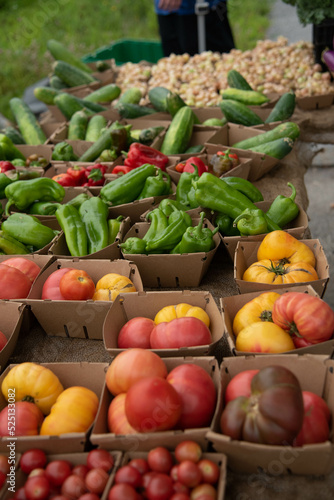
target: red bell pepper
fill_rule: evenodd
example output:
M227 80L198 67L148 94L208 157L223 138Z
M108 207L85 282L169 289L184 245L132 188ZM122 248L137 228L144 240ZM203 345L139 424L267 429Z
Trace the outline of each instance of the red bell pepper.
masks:
M131 143L127 156L124 162L124 165L129 167L136 168L148 163L154 165L164 171L169 160L167 156L163 154L159 151L151 147L144 145L140 143Z
M107 166L102 164L97 163L89 166L86 169L86 182L82 185L85 186L101 186L104 184L105 180L104 174L107 172Z
M116 165L112 171L113 174L122 175L123 175L133 170L133 168L128 166L122 165Z
M53 176L52 179L60 184L64 187L71 187L76 185L75 182L74 178L70 175L66 173L60 173L60 174Z
M74 167L69 167L67 170L67 174L69 174L73 178L75 182L75 186L81 186L86 180L86 167L80 166L72 166Z
M6 172L11 170L15 170L15 166L9 161L3 160L5 161L0 161L0 173L6 173Z
M198 171L198 175L201 176L203 173L208 171L208 166L198 157L191 157L186 160L185 166L182 172L186 172L193 173L195 169L193 165L194 163L197 167Z

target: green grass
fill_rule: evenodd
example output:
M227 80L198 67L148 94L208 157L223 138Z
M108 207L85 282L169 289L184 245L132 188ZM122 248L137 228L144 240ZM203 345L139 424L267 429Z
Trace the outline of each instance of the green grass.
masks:
M101 0L96 4L90 0L81 0L80 5L74 0L0 0L0 23L7 28L0 31L1 78L0 83L0 113L12 120L9 104L10 97L21 97L26 87L48 75L53 61L46 47L47 40L53 38L62 42L77 56L81 57L115 41L124 38L159 39L156 18L153 7L153 0L142 0L138 2L127 0ZM234 33L237 47L243 50L254 48L257 40L264 38L269 24L268 14L272 0L266 0L260 3L256 0L229 0L229 17Z

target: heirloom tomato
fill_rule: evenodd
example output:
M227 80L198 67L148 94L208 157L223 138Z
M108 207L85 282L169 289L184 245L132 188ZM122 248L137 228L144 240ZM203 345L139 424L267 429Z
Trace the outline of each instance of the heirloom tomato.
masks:
M93 300L114 301L117 296L121 293L125 293L136 292L136 288L130 279L125 276L115 273L109 273L101 278L96 285L96 290L93 296Z
M122 349L125 348L133 348L137 347L150 349L150 338L151 332L155 325L154 321L152 319L144 317L134 317L125 323L121 329L118 336L117 343L118 347Z
M260 244L257 253L257 260L263 260L282 261L289 264L293 264L303 262L307 262L311 267L315 267L316 261L314 253L305 243L283 230L268 232Z
M168 322L174 319L184 317L195 317L203 321L208 328L210 325L210 319L208 315L204 309L200 307L191 305L186 303L179 303L181 304L166 306L159 311L156 315L154 319L155 325L164 322Z
M244 396L249 397L251 393L251 381L255 374L256 374L260 371L257 369L250 370L245 370L235 375L226 386L224 397L225 405L230 401L240 396Z
M181 317L168 322L160 323L153 328L150 338L151 348L154 349L162 349L186 347L193 346L206 345L212 342L211 332L204 322L195 317Z
M7 406L0 411L0 436L9 436L13 431L15 436L26 436L37 435L39 434L39 430L42 424L44 416L41 410L33 403L26 401L19 401L15 403L15 413L9 413L9 407ZM14 421L10 419L15 415L15 423L12 427L10 423Z
M59 285L61 279L64 274L71 270L71 268L62 268L57 270L50 274L46 280L43 285L41 298L44 300L46 299L55 300L66 300L63 296L60 291Z
M246 327L255 322L261 322L272 321L272 310L274 302L280 297L280 294L273 292L266 292L262 293L243 305L237 312L234 318L233 323L233 333L237 336L242 329Z
M329 425L331 417L331 413L327 404L323 398L312 392L308 391L303 391L304 416L302 428L292 444L295 446L302 446L308 444L319 443L327 441L329 439L330 431Z
M65 300L85 300L92 299L95 292L95 283L86 271L78 269L71 269L61 277L59 284L60 293L63 296Z
M2 261L2 264L13 267L19 270L29 277L32 283L36 278L42 269L38 266L35 262L24 257L12 257Z
M29 277L20 270L2 263L0 265L0 299L22 299L27 297L30 291L32 283Z
M107 415L107 419L108 429L111 433L124 435L136 433L135 429L133 429L129 423L125 413L125 403L126 393L120 393L113 398L109 406Z
M315 268L306 262L301 261L293 263L286 263L275 260L264 259L253 263L245 271L242 278L245 281L251 282L264 283L273 285L308 282L320 279L319 278Z
M291 371L281 365L269 365L255 374L251 382L251 393L250 397L241 396L231 401L225 406L220 419L220 425L222 433L236 440L243 440L256 443L275 445L291 444L302 428L304 413L303 399L301 387L297 378Z
M274 305L273 310L273 322L291 334L312 344L314 344L328 340L333 336L334 330L334 312L328 304L317 296L299 292L285 292Z
M236 347L237 351L271 353L280 353L293 350L295 347L290 335L276 324L269 322L256 322L243 329L236 338Z

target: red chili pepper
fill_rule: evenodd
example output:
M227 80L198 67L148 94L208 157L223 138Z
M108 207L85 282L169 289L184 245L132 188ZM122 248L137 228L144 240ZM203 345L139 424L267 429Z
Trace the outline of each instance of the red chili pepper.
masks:
M82 185L85 186L101 186L104 184L105 180L104 175L107 171L107 166L106 166L102 164L95 164L88 166L86 169L86 182Z
M80 166L72 166L74 167L69 167L67 170L67 174L69 174L74 179L75 183L76 186L80 186L85 182L86 178L86 167Z
M175 166L175 170L180 173L182 173L184 171L185 163L183 162L184 163L179 163Z
M52 177L52 179L59 183L60 184L65 187L71 187L76 185L75 182L75 181L72 176L66 173L62 173Z
M6 172L11 170L15 170L15 166L10 162L8 161L3 160L5 161L0 161L0 173L6 173Z
M186 160L185 166L183 170L183 172L188 172L193 173L194 169L193 164L197 165L198 170L198 174L200 177L203 173L208 171L208 166L198 157L190 157L190 158Z
M122 165L118 165L114 167L112 171L113 174L123 175L133 170L133 168L128 166Z
M240 162L239 158L237 154L232 153L231 154L229 149L225 150L227 151L218 151L216 154L220 156L225 156L226 159L230 159L232 162L233 168L240 164Z
M163 154L159 151L151 147L138 143L131 143L127 156L124 162L124 165L134 168L137 168L147 163L152 164L164 171L169 160L167 156Z

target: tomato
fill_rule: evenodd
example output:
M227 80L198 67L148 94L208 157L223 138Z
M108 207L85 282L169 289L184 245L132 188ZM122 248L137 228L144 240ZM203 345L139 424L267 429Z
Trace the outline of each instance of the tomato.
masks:
M50 486L49 482L46 477L40 476L36 476L31 478L28 478L24 486L24 490L28 500L45 500L48 498L50 491Z
M251 381L255 374L259 372L258 368L251 370L245 370L235 375L226 386L224 397L225 405L230 401L240 396L244 396L249 397L251 393Z
M88 491L85 484L85 480L77 475L72 474L65 479L61 487L61 494L68 498L70 500L75 500Z
M32 283L41 271L40 267L32 260L22 257L12 257L2 261L2 264L13 267L19 270L29 277Z
M190 499L193 500L216 500L217 498L217 491L211 484L203 483L195 487L191 492Z
M282 353L288 351L294 350L295 348L293 341L288 333L277 325L270 322L256 322L241 330L236 339L236 347L237 351L271 353Z
M171 384L176 391L182 403L182 409L180 418L177 424L178 428L184 429L209 426L215 410L217 397L215 385L209 374L201 367L192 363L186 363L178 366L171 370L167 377L167 381Z
M320 279L319 278L315 268L306 262L301 261L290 264L288 263L282 263L274 260L264 259L253 263L245 271L242 278L244 281L262 283L273 285L308 282Z
M169 500L173 493L173 483L171 478L166 474L160 473L156 473L149 482L145 491L145 494L148 500Z
M25 401L19 401L15 403L15 426L14 428L15 436L38 435L44 418L42 411L33 403ZM9 419L11 415L8 412L8 405L0 411L0 436L8 436L10 431L13 432L13 428L9 425L10 421Z
M29 277L20 270L10 266L0 263L0 299L22 299L27 297L30 291L32 283Z
M136 382L127 392L125 402L125 412L131 426L135 428L138 432L154 432L166 430L174 428L181 415L182 409L182 404L179 396L171 384L165 379L158 377L146 377Z
M35 468L29 473L28 477L40 476L44 476L46 477L45 469L41 468Z
M116 434L124 435L137 433L137 431L131 427L125 414L125 403L126 393L121 393L114 397L111 402L108 409L107 418L108 428L109 432Z
M6 475L10 472L10 465L8 461L8 457L6 455L0 454L0 471Z
M84 479L89 469L87 465L83 464L77 464L79 465L75 465L72 470L72 474L78 475Z
M167 376L167 369L165 363L158 355L151 351L139 348L132 348L122 352L114 358L109 367L106 374L106 385L110 392L114 395L121 393L126 393L133 384L144 377L153 376L158 376L164 378Z
M66 460L54 460L47 464L46 469L46 476L51 484L55 486L61 486L67 477L69 477L72 473L72 465Z
M0 472L0 491L1 489L5 483L7 478L6 474L1 471Z
M180 462L184 460L190 460L196 463L200 460L202 455L202 451L201 447L197 442L190 440L185 440L177 444L174 451L176 460Z
M29 449L21 455L19 464L21 469L24 473L28 475L33 470L37 468L44 468L47 463L47 459L46 455L44 451L40 449Z
M116 484L121 483L125 483L129 484L134 487L132 488L137 488L142 486L142 476L139 471L135 468L130 466L131 465L124 465L118 469L115 475L115 482Z
M188 494L184 492L177 492L173 494L173 496L169 499L172 500L189 500L190 498Z
M188 495L189 495L190 491L190 490L188 487L177 480L173 482L173 489L175 493L182 493Z
M142 475L149 471L150 469L147 460L143 458L134 458L130 460L128 464L129 465L137 469L141 474Z
M150 349L150 338L151 332L155 325L154 320L144 317L135 317L126 322L121 329L118 336L117 344L119 348L132 348L136 347L146 349L144 348Z
M202 480L202 474L201 470L198 465L190 460L184 460L179 464L178 471L178 480L183 484L190 488L194 488L200 484Z
M323 300L318 297L299 292L287 292L282 294L273 308L273 321L282 328L291 334L303 339L314 344L328 340L333 336L334 330L334 312L330 306Z
M129 484L124 483L113 485L108 494L108 500L138 500L138 494L134 488Z
M303 446L307 444L321 443L329 440L330 433L330 429L329 425L331 417L331 412L325 400L313 392L307 391L303 391L304 416L302 428L292 444L295 446Z
M7 343L8 340L4 333L1 330L0 333L0 351L4 348Z
M249 398L242 396L238 397L227 404L221 414L220 425L222 433L233 439L265 444L275 445L290 444L298 434L302 426L304 414L302 391L298 379L289 369L279 365L269 365L259 371L253 378L251 382L251 394Z
M173 458L169 450L164 447L161 446L151 449L148 453L147 459L149 467L154 471L168 474L171 470L173 466Z
M152 329L150 340L152 349L176 348L210 344L212 341L211 332L204 322L195 317L182 317L166 322L160 323Z
M170 475L174 482L177 482L178 480L178 475L177 477L178 469L178 465L180 464L175 464L170 471Z
M280 298L280 294L273 292L265 292L256 297L245 304L238 310L233 320L233 332L236 337L242 329L248 326L253 322L272 321L272 313L273 305L276 300Z
M114 459L110 452L104 449L93 449L88 453L86 461L87 467L90 469L97 468L101 468L107 472L110 472L114 465Z
M95 283L86 271L78 269L72 269L63 275L60 280L59 285L60 292L65 300L85 300L92 299L95 292Z
M98 495L102 494L106 486L109 476L108 472L101 468L94 468L89 470L85 478L85 484L87 488L90 492Z
M203 458L198 462L198 466L200 469L202 473L202 480L206 483L212 484L216 484L218 481L220 474L220 469L218 465L216 463L209 459Z
M304 243L300 240L297 239L288 232L282 230L278 230L267 233L259 245L257 252L257 260L264 260L268 259L274 261L283 261L289 264L293 264L302 262L308 264L312 267L315 267L316 262L314 252Z
M46 280L43 285L41 298L44 300L46 299L55 300L65 300L59 289L59 284L62 277L65 273L71 270L71 268L62 268L57 270L50 274Z
M109 273L101 278L96 285L96 292L94 293L93 300L97 300L114 301L117 296L121 293L128 293L137 291L134 285L131 280L127 277L116 273Z
M154 321L156 325L163 322L168 322L174 319L184 317L196 317L202 320L209 328L210 324L210 319L208 315L204 309L200 307L191 305L187 303L180 303L176 305L164 306L155 316Z
M145 472L142 478L142 487L145 492L146 489L148 484L152 478L158 474L157 472L153 471L148 471L146 474Z
M13 498L16 500L27 500L27 497L24 490L24 486L23 486L17 490L16 491Z
M80 496L78 500L100 500L100 496L94 493L88 492L90 493L84 493L84 494ZM55 500L54 498L51 500ZM65 500L65 496L64 499Z

